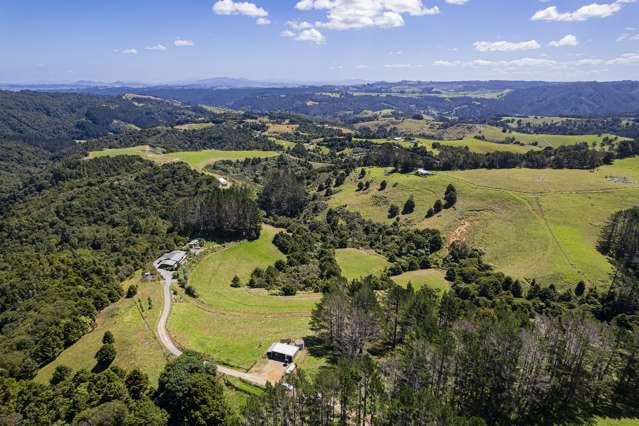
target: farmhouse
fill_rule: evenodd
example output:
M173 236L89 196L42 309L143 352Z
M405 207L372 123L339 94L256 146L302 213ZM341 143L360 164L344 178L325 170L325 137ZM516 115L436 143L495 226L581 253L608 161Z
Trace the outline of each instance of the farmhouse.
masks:
M166 254L162 256L158 259L158 268L168 270L174 270L181 264L186 260L186 252L180 250L176 250Z
M422 168L418 168L416 172L416 175L424 177L429 176L433 176L435 173Z
M187 245L189 249L193 250L197 250L201 249L201 244L200 240L196 239L195 239L191 241Z
M267 357L272 360L279 361L285 363L291 363L300 350L299 347L283 343L273 343L269 348L267 352Z

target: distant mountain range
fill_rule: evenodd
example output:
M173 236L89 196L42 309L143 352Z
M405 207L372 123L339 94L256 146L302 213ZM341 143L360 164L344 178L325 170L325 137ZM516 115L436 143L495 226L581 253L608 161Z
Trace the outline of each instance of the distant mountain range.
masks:
M273 82L221 77L194 81L182 81L152 85L135 82L117 82L109 83L82 81L66 84L0 85L4 89L58 92L73 92L97 95L117 96L127 93L154 96L193 105L207 105L254 112L287 112L311 115L356 115L372 111L394 110L404 114L422 113L435 116L470 120L502 115L577 116L601 116L639 114L639 81L598 82L489 81L430 82L426 81L376 82L348 81L333 83Z

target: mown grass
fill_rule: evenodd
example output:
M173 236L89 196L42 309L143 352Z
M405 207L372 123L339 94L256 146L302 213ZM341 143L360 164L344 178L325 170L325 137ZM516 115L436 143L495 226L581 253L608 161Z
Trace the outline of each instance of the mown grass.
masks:
M237 151L215 150L188 151L165 153L160 153L147 146L136 146L137 147L107 149L100 151L94 151L89 154L89 158L95 158L107 156L130 155L137 155L156 162L160 164L176 161L182 161L187 163L194 169L200 171L206 166L222 160L239 160L247 158L266 158L279 155L280 153L273 151L263 151L253 150Z
M343 276L350 280L364 277L370 275L377 275L385 270L389 263L384 257L371 250L365 250L350 248L340 249L335 250L335 257L337 262L340 267Z
M36 377L37 382L47 382L58 365L64 365L75 370L84 369L91 370L96 364L94 356L102 344L101 339L106 331L111 331L114 336L117 355L113 364L130 371L136 367L146 373L150 378L151 382L155 385L166 362L166 356L160 343L156 338L155 329L162 307L162 296L161 289L162 285L159 281L147 282L141 282L138 274L122 284L124 289L134 283L138 285L138 294L132 299L124 298L106 308L98 315L96 328L66 350L52 362L41 369ZM139 308L137 302L139 298L144 308L143 313ZM152 301L152 309L148 309L148 296Z
M247 369L264 354L270 344L284 338L304 337L311 334L309 327L310 312L320 298L319 294L301 294L291 297L274 296L263 290L253 290L246 287L230 288L232 277L237 274L245 285L255 267L264 268L284 257L271 242L278 229L266 225L257 241L243 241L218 252L207 255L192 268L190 275L190 284L196 288L199 294L198 301L185 297L173 307L168 327L171 334L180 346L210 354L220 363Z
M433 148L433 144L437 144L455 147L467 148L472 152L479 153L502 152L525 153L529 151L539 149L532 146L525 146L514 144L498 143L480 140L471 136L458 140L439 140L423 138L415 138L415 140L406 140L398 141L386 139L366 139L375 143L396 143L408 148L412 147L416 143L436 153L439 149Z
M596 243L601 227L613 212L639 203L639 158L616 161L614 165L602 167L594 172L578 170L524 169L441 172L432 177L422 178L414 175L386 174L382 168L371 168L365 180L373 180L369 191L356 191L356 178L352 175L328 203L332 207L343 205L373 220L390 222L387 213L390 203L401 206L412 193L416 203L415 213L402 216L402 221L412 226L437 228L449 239L463 239L484 250L486 259L500 270L517 278L537 279L544 283L554 283L560 286L571 286L582 279L595 285L605 286L609 279L610 267L605 258L596 251ZM446 187L450 182L457 187L458 203L454 208L446 210L432 218L426 219L425 212L438 198L442 198ZM630 179L630 183L611 182L608 177L625 177ZM378 190L380 180L386 180L389 184L384 192Z

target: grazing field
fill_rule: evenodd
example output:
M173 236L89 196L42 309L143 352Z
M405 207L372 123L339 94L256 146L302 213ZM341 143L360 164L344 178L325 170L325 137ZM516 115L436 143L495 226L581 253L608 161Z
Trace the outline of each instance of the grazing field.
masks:
M415 175L386 174L383 168L370 168L365 180L372 180L371 190L356 192L356 177L352 175L328 203L333 207L343 205L373 220L390 222L387 213L390 203L401 206L412 193L417 204L414 213L402 217L403 222L419 227L439 228L449 240L466 240L485 251L486 259L500 270L517 278L537 279L544 283L554 283L560 286L573 285L582 279L595 285L606 286L611 269L605 257L598 253L595 247L601 227L612 213L639 204L639 158L619 160L613 166L605 166L595 171L542 169L480 170L442 172L428 178L422 178ZM457 187L458 203L454 208L444 210L432 218L425 219L425 211L438 199L442 198L447 185L452 183ZM380 180L386 180L389 184L384 192L378 190Z
M264 225L260 238L255 241L243 241L206 256L194 265L190 273L190 284L195 287L200 299L181 297L179 302L173 305L168 327L170 333L180 347L200 351L212 355L218 362L247 370L264 354L270 344L284 338L304 337L311 334L309 327L310 312L320 298L319 294L300 294L290 297L275 296L262 289L230 288L231 280L236 273L245 285L255 267L264 268L284 257L271 242L278 229ZM309 364L318 365L319 361L309 359Z
M436 153L439 151L435 148L433 148L433 144L438 144L456 147L467 147L472 152L481 153L502 152L525 153L529 151L539 149L533 146L525 146L514 144L500 143L485 141L470 136L459 140L439 140L423 138L417 138L413 140L406 140L398 141L387 139L365 139L375 143L397 143L407 148L414 146L417 143Z
M182 161L187 163L195 170L201 170L206 166L222 160L239 160L247 158L266 158L279 155L280 153L273 151L261 151L255 150L237 151L215 150L188 151L165 153L161 153L154 150L149 146L138 146L127 148L117 148L91 152L88 158L96 158L106 156L131 155L137 155L156 162L160 164L176 161Z
M506 133L502 132L501 128L490 126L482 126L477 133L485 136L487 140L496 141L502 141L509 137L511 137L525 145L530 145L536 142L539 147L557 147L567 145L574 145L583 142L587 142L590 146L593 142L599 144L606 137L613 139L621 139L609 134L597 135L566 135L544 134L530 134L513 131Z
M593 420L595 420L595 426L635 426L639 425L639 418L607 418L597 417Z
M111 331L114 335L117 354L114 364L122 368L129 370L137 368L149 375L151 381L155 386L166 361L166 356L160 343L156 338L155 329L162 307L161 283L157 281L149 282L141 282L139 274L122 284L124 290L131 284L136 283L139 288L138 293L135 297L130 299L124 298L106 308L98 315L96 328L66 350L52 362L40 370L36 378L38 382L47 382L58 365L64 365L75 370L84 369L91 370L96 364L94 356L102 344L101 339L106 331ZM150 296L153 308L149 309L148 301ZM141 302L144 312L139 308L138 298Z
M336 260L341 269L343 276L350 280L364 277L370 275L377 275L383 272L389 263L384 257L371 250L363 250L350 248L340 249L335 250L335 254Z
M429 287L437 291L440 296L446 291L450 289L450 283L445 280L445 274L443 271L436 269L428 269L424 270L420 270L407 272L397 276L391 277L397 284L405 287L410 282L416 290L425 286Z
M182 130L195 130L213 127L214 125L213 123L207 122L201 122L199 123L190 123L179 125L174 126L175 129Z

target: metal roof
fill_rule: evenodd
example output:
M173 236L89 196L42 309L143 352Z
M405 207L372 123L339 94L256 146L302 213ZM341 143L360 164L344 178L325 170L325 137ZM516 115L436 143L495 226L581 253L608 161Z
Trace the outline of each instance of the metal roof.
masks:
M268 352L273 352L283 354L288 356L293 357L298 353L300 349L296 346L280 343L274 343L269 347Z

